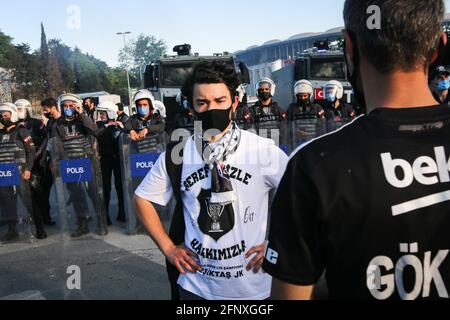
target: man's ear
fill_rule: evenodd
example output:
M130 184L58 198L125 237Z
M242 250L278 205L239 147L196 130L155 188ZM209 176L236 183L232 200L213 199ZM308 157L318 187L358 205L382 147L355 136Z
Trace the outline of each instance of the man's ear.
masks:
M346 53L348 57L347 57L349 61L353 61L354 55L354 45L352 40L347 30L343 28L342 32L344 40Z
M233 113L236 112L237 108L239 104L239 98L240 97L236 96L234 97L234 101L232 105L233 110L232 111Z
M431 62L432 65L439 57L440 52L441 54L442 47L446 47L448 42L448 38L446 33L444 32L443 31L439 40L439 43L436 48L432 55Z

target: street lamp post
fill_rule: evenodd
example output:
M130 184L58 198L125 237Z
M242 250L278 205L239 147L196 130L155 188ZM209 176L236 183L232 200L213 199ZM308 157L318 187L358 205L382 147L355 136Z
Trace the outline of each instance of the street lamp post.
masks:
M128 86L129 104L129 113L131 116L132 112L132 96L131 92L130 79L128 65L127 65L125 69L126 69L127 79ZM124 46L124 50L126 50L126 35L128 35L132 33L128 31L129 32L118 32L117 35L123 35Z

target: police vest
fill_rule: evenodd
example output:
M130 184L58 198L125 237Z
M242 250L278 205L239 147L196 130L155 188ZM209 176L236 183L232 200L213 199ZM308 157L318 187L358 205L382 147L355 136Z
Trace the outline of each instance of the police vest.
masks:
M26 164L26 156L25 145L21 140L19 134L19 128L15 128L8 133L0 133L0 163L5 164L9 164L16 163L22 165Z

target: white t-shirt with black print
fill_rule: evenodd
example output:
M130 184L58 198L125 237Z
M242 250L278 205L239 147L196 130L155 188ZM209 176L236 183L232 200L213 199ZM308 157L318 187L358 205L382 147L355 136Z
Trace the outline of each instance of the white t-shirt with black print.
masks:
M204 271L180 276L178 284L184 289L208 300L262 300L270 297L271 276L261 271L257 274L246 270L247 265L255 255L245 259L245 254L253 247L264 243L268 229L269 194L277 188L285 171L289 159L275 144L272 140L262 138L242 130L240 143L235 153L228 157L225 168L230 178L237 200L232 204L210 204L211 190L211 173L198 151L192 138L187 141L184 151L181 190L186 228L185 245L200 256L199 263ZM158 161L136 191L136 195L153 203L166 206L174 194L165 163L165 154L162 154Z

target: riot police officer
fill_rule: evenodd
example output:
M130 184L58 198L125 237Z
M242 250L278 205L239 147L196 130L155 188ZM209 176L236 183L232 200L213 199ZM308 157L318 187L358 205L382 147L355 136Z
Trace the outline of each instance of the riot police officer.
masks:
M283 114L277 102L273 101L274 96L276 91L276 85L270 78L264 78L256 84L256 88L258 95L259 100L251 109L252 114L253 118L256 122L263 122L276 120L281 122L283 119Z
M188 102L187 97L183 96L180 90L176 98L176 101L179 107L180 112L175 115L171 124L170 133L178 129L185 129L193 133L194 129L194 116Z
M300 80L294 84L294 91L296 102L291 104L288 109L289 130L291 139L292 151L300 145L326 133L324 117L325 119L325 112L320 105L314 103L314 89L311 83L306 80Z
M287 117L289 121L295 121L299 117L310 116L318 118L323 118L325 115L325 113L321 106L315 103L314 102L314 90L312 84L307 80L301 80L296 82L294 86L294 94L297 102L291 104L288 109L288 115Z
M274 142L283 146L283 149L289 149L287 145L288 131L284 120L285 116L282 112L277 102L273 101L276 90L276 85L270 78L264 78L256 84L256 89L258 93L259 100L255 105L250 108L254 125L258 135L274 140Z
M19 115L19 125L25 127L30 133L36 148L36 159L32 169L32 177L30 182L33 207L33 210L38 210L38 214L40 214L45 224L50 225L56 224L51 220L50 213L49 197L50 191L49 189L47 197L48 182L46 181L45 158L46 152L45 152L47 136L46 127L42 120L31 118L32 110L32 105L27 99L21 99L15 102Z
M137 114L131 116L125 125L124 131L130 134L131 140L136 141L143 140L148 135L164 132L165 128L165 122L161 115L155 113L155 100L150 91L144 89L138 92L135 96L134 100L137 110Z
M344 93L343 85L339 81L333 80L326 83L324 87L324 91L325 97L324 105L325 115L328 121L331 120L337 122L348 120L354 118L356 115L355 111L351 105L347 103L342 100Z
M76 219L76 230L70 233L72 238L80 237L90 232L88 222L93 216L96 218L97 228L97 232L101 235L107 235L106 218L102 196L102 185L95 137L98 129L95 123L88 116L83 113L82 100L78 97L72 94L64 94L59 99L63 115L57 120L57 124L54 128L52 150L53 148L52 161L58 161L85 160L89 163L86 169L92 173L92 179L81 181L64 181L64 171L62 175L64 184L60 189L65 190L69 199L68 203L59 203L59 209L65 211L68 204L72 204L75 211ZM90 198L93 208L90 208L86 194ZM61 163L55 165L57 171Z
M0 105L0 121L3 127L0 131L0 164L2 164L1 176L3 180L0 189L0 208L2 213L2 217L8 226L8 231L1 239L2 242L13 242L19 240L19 233L17 227L19 221L17 206L19 198L28 214L33 216L36 229L36 238L43 239L47 237L44 228L42 219L37 210L33 210L31 203L31 196L29 188L29 182L32 176L31 171L34 165L36 152L34 143L30 133L24 126L19 125L19 113L17 108L14 104L8 103ZM28 216L24 216L22 221L29 221Z
M120 121L117 121L117 116L118 106L111 102L102 102L97 108L98 120L97 124L99 128L97 134L101 159L101 165L105 207L106 211L108 225L112 225L111 219L109 213L109 209L111 189L111 179L114 173L114 177L115 187L118 199L119 210L118 212L117 221L125 223L126 222L122 184L122 180L120 164L119 143L119 137L124 126Z

